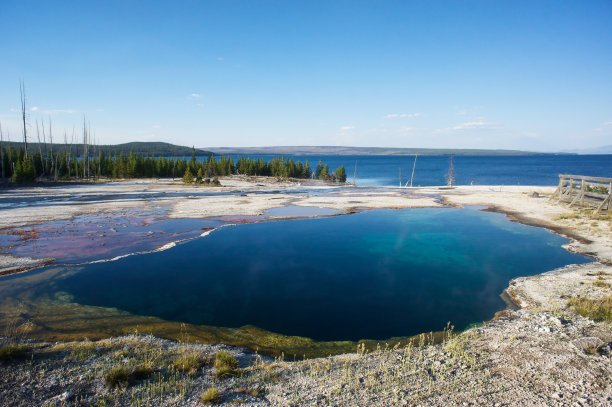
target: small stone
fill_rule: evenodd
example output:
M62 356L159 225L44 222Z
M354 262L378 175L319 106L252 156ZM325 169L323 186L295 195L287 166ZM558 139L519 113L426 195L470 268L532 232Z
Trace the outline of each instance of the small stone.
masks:
M64 402L69 400L73 397L73 393L69 392L71 391L67 391L58 396L58 400Z

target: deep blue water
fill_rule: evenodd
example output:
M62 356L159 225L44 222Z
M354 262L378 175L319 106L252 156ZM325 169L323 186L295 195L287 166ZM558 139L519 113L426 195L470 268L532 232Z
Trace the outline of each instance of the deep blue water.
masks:
M612 177L612 155L569 155L502 156L454 156L454 172L456 185L531 185L550 186L557 185L559 180L558 175L564 173L602 177ZM316 168L316 164L320 160L334 170L340 165L345 165L348 181L352 182L357 162L356 183L362 186L399 186L399 167L402 171L402 185L410 179L415 156L291 156L304 162L307 158L312 169ZM418 156L413 182L413 186L445 185L449 166L449 156ZM262 157L269 159L273 155L249 155L253 157Z
M459 330L471 323L489 319L505 305L499 296L511 278L540 273L566 264L587 262L587 258L568 252L560 247L568 240L542 229L509 222L503 215L474 209L426 208L405 210L380 210L328 218L293 220L241 225L219 229L208 236L185 243L166 251L126 258L112 262L69 268L65 275L37 288L41 293L68 292L78 303L116 308L140 315L152 315L168 320L217 326L238 327L249 324L282 334L304 336L319 340L378 339L442 330L449 321Z

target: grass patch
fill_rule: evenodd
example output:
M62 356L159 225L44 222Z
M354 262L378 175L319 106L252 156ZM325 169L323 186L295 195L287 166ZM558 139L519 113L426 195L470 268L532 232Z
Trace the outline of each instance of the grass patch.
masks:
M200 402L207 404L216 404L221 403L222 399L222 397L221 393L217 388L213 387L212 388L208 388L199 398Z
M580 218L580 215L575 213L568 213L566 214L562 214L557 217L556 220L563 220L572 219L576 219Z
M604 221L612 221L612 215L595 215L597 216L593 216L593 219Z
M116 366L109 371L105 376L105 384L110 388L124 388L128 386L129 382L129 372L127 368L123 366Z
M27 347L23 345L19 344L7 344L0 347L0 361L7 361L11 360L24 358L27 354Z
M251 388L240 388L236 389L236 393L241 394L247 394L253 397L259 398L264 396L266 392L262 389L258 387L253 387Z
M235 358L230 352L224 351L220 351L215 355L215 359L214 366L216 368L226 367L233 368L237 368L238 364Z
M70 353L72 357L80 360L84 360L96 353L97 349L93 342L89 341L90 340L86 340L78 344L73 347Z
M241 377L242 375L242 371L238 369L231 368L226 366L223 366L216 369L215 375L218 379L222 379L232 377Z
M216 369L215 376L220 379L230 377L237 377L241 375L241 372L237 369L238 363L234 356L230 352L224 351L219 351L215 356L214 366Z
M593 284L593 286L601 288L609 288L611 287L610 284L604 281L600 280L596 280Z
M174 361L173 365L176 370L187 373L190 376L194 377L197 373L200 367L204 365L204 362L198 354L194 353L186 353L178 356Z
M608 295L608 296L598 300L593 300L588 298L578 297L571 297L567 304L578 314L593 320L595 321L612 322L612 295Z

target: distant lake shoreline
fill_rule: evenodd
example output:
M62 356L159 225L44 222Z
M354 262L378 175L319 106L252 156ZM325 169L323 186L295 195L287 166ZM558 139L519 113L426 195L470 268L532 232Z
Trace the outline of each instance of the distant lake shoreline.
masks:
M558 175L562 173L604 177L612 177L612 155L545 154L547 155L453 155L453 172L456 185L517 185L556 186L559 181ZM309 161L311 168L315 168L318 161L328 165L331 171L335 171L341 164L346 168L347 182L352 182L354 177L358 186L390 186L409 185L414 167L413 186L433 186L446 185L450 164L450 155L419 155L415 162L415 156L407 155L284 155L298 161ZM281 154L229 154L235 160L239 157L263 158L268 160ZM208 159L208 156L196 156L198 160Z

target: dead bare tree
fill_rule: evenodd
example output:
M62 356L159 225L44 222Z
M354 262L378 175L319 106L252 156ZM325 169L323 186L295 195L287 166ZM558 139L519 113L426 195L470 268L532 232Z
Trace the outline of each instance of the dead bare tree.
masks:
M27 137L26 114L26 104L25 85L23 81L20 81L20 93L21 101L22 113L23 123L24 145L24 149L26 160L27 158Z
M46 135L44 125L44 121L45 120L41 119L41 124L43 136L43 142L45 146L45 158L43 170L43 174L47 173L48 161L48 151L46 139ZM43 156L42 152L41 154L41 160L42 162ZM40 137L38 137L39 145L40 146ZM38 120L37 122L37 134L38 132ZM40 152L40 147L39 148L39 152Z
M94 138L93 136L94 144L94 160L97 155L98 158L97 179L100 179L101 175L101 169L100 150L99 143L94 132Z
M87 139L87 131L85 117L84 115L83 126L83 174L83 178L85 178L87 173L86 167Z
M77 152L75 155L75 178L79 179L78 178L78 150L77 148ZM74 143L75 131L74 126L73 129L71 141L70 154L72 151L72 147Z
M10 135L7 131L7 143L9 147L8 150L8 155L9 165L12 173L14 170L14 165L12 159L12 151L11 146Z
M50 151L49 152L48 157L50 157L51 169L53 172L54 179L57 180L56 165L53 155L53 143L52 128L51 117L49 117L49 127L50 141L49 148L48 150L46 145L45 144L46 150Z
M64 135L65 151L66 162L66 166L68 173L68 178L70 178L70 171L69 158L69 154L70 154L68 149L67 136L66 131L64 131Z
M2 179L4 182L5 177L4 148L3 131L2 133L1 121L0 123L0 153L1 169Z
M46 166L44 161L43 160L43 155L41 149L41 144L39 127L38 120L36 120L37 137L38 141L38 146L41 164L41 165L43 172L43 177L45 174ZM44 136L44 122L43 124L43 138ZM46 146L46 141L45 144Z

